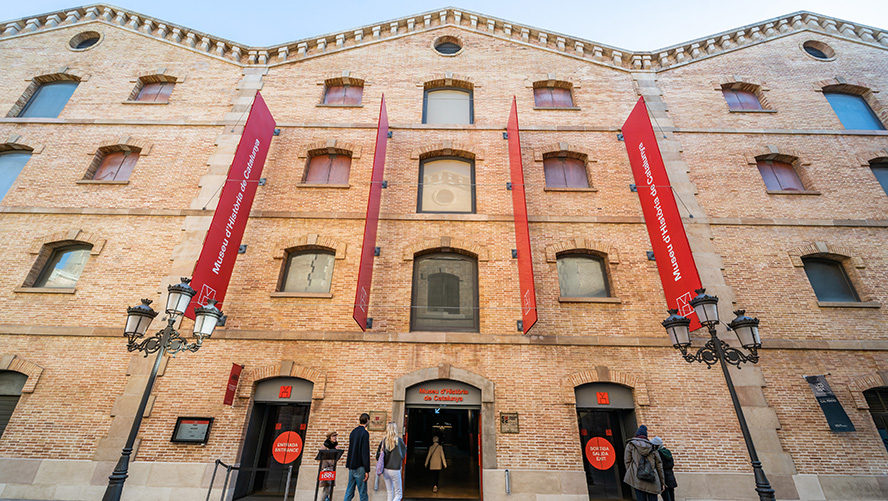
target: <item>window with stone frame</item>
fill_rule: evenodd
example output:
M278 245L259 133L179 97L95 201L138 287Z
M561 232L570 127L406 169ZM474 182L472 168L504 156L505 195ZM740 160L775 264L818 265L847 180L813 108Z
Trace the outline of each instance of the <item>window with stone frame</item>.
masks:
M722 91L726 101L731 111L738 111L763 110L762 104L755 92L750 90L727 88L723 87Z
M65 289L75 287L85 267L93 245L76 243L54 248L48 253L40 253L47 256L42 259L38 258L38 262L35 267L41 269L33 284L26 284L26 286L41 288L60 288Z
M362 105L363 85L347 84L336 84L332 85L326 85L323 104L328 105L355 106Z
M456 87L437 87L424 90L423 117L422 124L473 124L473 91L469 89Z
M828 88L824 88L823 93L845 129L850 130L885 130L885 126L867 101L866 97L871 96L871 92L865 89L858 93Z
M80 81L75 80L65 80L43 81L36 79L29 87L23 98L27 99L26 103L15 116L26 118L57 118L60 114L72 96Z
M99 148L84 177L85 180L112 182L124 182L128 181L140 157L141 152L141 148L124 145L116 145L112 146Z
M805 272L818 300L822 302L860 302L860 298L842 262L824 257L807 256L801 258Z
M768 191L807 191L799 176L794 166L790 162L773 159L769 159L757 158L756 163L760 174L765 184ZM786 157L782 160L788 160Z
M574 253L568 252L557 255L557 271L559 282L560 294L561 298L586 298L611 297L606 260L601 256L585 253Z
M278 289L279 292L311 294L325 294L330 293L334 268L335 255L333 251L325 249L309 248L302 248L288 251L286 257Z
M533 83L534 103L534 108L574 108L574 102L572 92L572 86L569 82L552 80L547 80Z
M879 160L870 162L870 167L873 174L881 186L884 192L888 195L888 160Z
M585 159L585 155L572 155L567 152L557 152L544 155L543 159L546 188L568 188L585 189L590 187L588 176L587 167Z
M21 172L24 166L30 158L32 153L30 150L6 150L0 152L0 200L2 200L8 192Z
M168 103L177 81L176 77L165 75L150 75L139 78L135 87L131 93L129 101L133 102L148 103Z
M8 424L22 393L22 390L28 379L28 375L13 371L3 370L0 373L0 436L1 438Z
M309 184L336 185L347 185L349 180L351 161L351 157L348 153L341 152L329 153L326 149L321 151L309 152L307 162L303 183Z
M864 397L871 416L875 424L883 445L888 451L888 387L884 386L869 389L863 392Z
M464 331L477 332L479 328L478 262L476 258L453 252L436 252L415 257L414 262L411 307L411 331Z
M450 213L475 213L475 205L474 161L461 157L432 157L420 161L417 212Z

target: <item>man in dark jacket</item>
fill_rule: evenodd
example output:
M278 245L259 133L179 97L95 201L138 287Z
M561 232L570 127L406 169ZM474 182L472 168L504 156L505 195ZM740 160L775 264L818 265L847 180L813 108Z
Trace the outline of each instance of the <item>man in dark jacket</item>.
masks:
M636 436L627 442L624 457L626 472L624 482L630 485L635 491L637 501L657 501L657 497L664 490L665 480L663 466L659 455L655 451L647 437L648 435L646 426L641 425L636 432ZM642 473L642 469L646 469L649 476Z
M677 482L673 471L674 465L674 460L671 451L664 446L663 440L659 437L654 437L650 441L662 460L665 480L665 489L661 494L663 501L675 501L674 491L677 486Z
M370 416L366 413L362 413L359 420L360 425L352 430L349 439L348 453L346 465L349 471L349 476L344 501L352 501L356 486L359 494L360 501L368 501L367 484L370 468L370 456L369 435L367 428Z

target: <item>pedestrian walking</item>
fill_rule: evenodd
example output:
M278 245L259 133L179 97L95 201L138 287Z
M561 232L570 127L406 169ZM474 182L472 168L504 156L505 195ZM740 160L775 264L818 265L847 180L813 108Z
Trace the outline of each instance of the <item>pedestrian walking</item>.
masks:
M652 444L648 439L648 434L646 425L640 425L635 436L627 442L624 454L626 473L624 477L624 482L630 485L635 491L637 501L656 501L659 494L663 491L665 484L663 466L659 455L655 452Z
M661 494L663 501L675 501L674 490L677 486L677 482L673 471L674 465L674 460L671 451L664 446L663 440L659 437L654 437L650 441L659 455L662 462L665 481L665 489Z
M382 476L385 483L387 494L387 501L402 501L401 468L403 460L406 453L406 445L399 436L396 422L388 422L385 436L380 444L377 451L376 456L377 461L383 460L383 465ZM379 471L378 465L376 470Z
M367 484L370 469L369 436L367 429L370 414L362 413L359 419L359 425L351 431L349 438L348 454L346 465L349 471L349 476L344 501L352 501L356 488L361 501L368 501Z
M333 489L335 485L335 481L322 481L319 486L323 489L321 497L322 501L332 501L332 497ZM326 439L324 443L324 447L329 450L337 449L338 445L338 433L335 431L331 431L326 434ZM321 461L321 467L322 471L335 471L336 460L326 459Z
M425 463L425 467L430 469L432 471L434 480L433 487L433 492L438 492L438 488L441 470L447 467L447 464L443 449L439 442L439 438L436 434L433 438L433 443L428 451Z

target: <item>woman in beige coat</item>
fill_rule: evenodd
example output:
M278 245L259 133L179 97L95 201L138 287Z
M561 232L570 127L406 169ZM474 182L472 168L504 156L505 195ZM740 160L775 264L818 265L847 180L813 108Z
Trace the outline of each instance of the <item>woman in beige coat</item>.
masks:
M433 492L437 492L440 475L440 471L448 466L445 458L443 448L439 443L439 436L433 436L433 443L428 451L425 466L433 472L434 479Z

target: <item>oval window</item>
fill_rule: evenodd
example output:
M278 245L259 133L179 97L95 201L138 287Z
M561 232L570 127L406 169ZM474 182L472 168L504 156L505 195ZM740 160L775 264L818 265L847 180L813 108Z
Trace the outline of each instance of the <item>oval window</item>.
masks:
M69 42L69 47L74 50L85 50L94 46L100 42L102 38L101 34L93 31L81 33L73 37Z
M802 44L803 50L810 56L816 59L825 61L835 59L835 51L828 45L818 41L807 41Z

